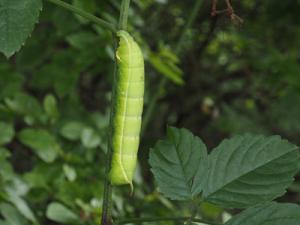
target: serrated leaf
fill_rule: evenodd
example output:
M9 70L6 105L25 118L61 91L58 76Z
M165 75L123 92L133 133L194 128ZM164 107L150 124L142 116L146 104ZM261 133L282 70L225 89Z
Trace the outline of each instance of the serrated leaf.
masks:
M168 197L174 200L184 200L191 199L200 193L202 189L203 180L207 161L207 152L205 144L201 140L201 139L195 136L189 131L185 129L180 129L169 127L168 130L168 135L167 139L158 142L152 150L151 149L149 162L152 168L151 170L154 175L160 191Z
M44 161L48 163L52 162L56 159L57 155L60 150L60 148L55 139L52 135L48 133L48 131L40 129L29 129L29 128L21 131L18 136L19 140L25 145L29 147Z
M33 30L35 23L37 23L40 12L42 8L42 4L41 0L0 0L0 51L4 53L8 57L12 56L15 52L19 50Z
M229 220L225 225L300 225L300 206L295 204L279 203L272 202L272 203L265 204L250 208L246 210Z
M15 132L14 131L14 127L10 124L4 122L0 122L0 145L6 144L10 142L14 136Z
M49 203L46 213L47 218L56 222L62 223L65 224L79 224L79 217L73 212L65 206L60 203L56 202L52 202L50 205Z
M213 150L209 157L209 171L207 179L204 186L203 195L206 200L213 203L226 207L243 208L268 201L270 201L284 194L286 188L293 182L293 178L299 168L299 151L297 147L285 140L283 140L278 136L265 137L261 135L248 135L238 136L233 138L224 140L218 147Z

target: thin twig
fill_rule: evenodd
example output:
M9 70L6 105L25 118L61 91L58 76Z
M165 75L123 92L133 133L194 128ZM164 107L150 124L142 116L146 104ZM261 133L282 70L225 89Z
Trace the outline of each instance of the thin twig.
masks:
M105 173L104 190L103 195L102 212L101 225L111 225L112 223L112 217L111 213L112 207L112 186L110 182L109 175L111 165L112 157L112 152L113 154L112 147L111 139L112 135L112 122L113 108L115 103L113 101L115 93L114 88L115 85L113 84L113 89L112 94L110 118L109 127L108 138L107 151L106 156ZM114 67L114 77L113 79L115 83L116 72L117 74L116 64Z
M101 225L111 225L113 224L112 215L112 186L109 178L109 174L111 166L112 156L113 152L111 140L112 136L112 124L113 112L115 104L114 99L116 87L116 79L117 69L116 62L114 68L114 73L112 93L111 109L110 118L110 122L108 136L109 134L108 141L107 156L106 160L105 179L103 199ZM120 10L119 29L127 30L128 13L130 4L130 0L122 0L121 8ZM115 43L117 43L115 35L114 36L114 45L116 50L117 44ZM115 58L115 62L117 61Z
M130 0L126 0L122 1L120 13L119 25L119 29L126 30L127 30L128 14L130 4Z
M77 14L92 22L93 22L102 27L106 29L108 29L114 33L116 32L116 28L115 25L112 24L91 14L72 5L60 0L46 0L67 10Z
M225 0L227 7L228 16L232 19L233 19L234 11L234 10L230 2L230 0Z
M238 24L236 25L243 23L243 19L237 15L235 13L231 3L230 0L225 0L225 1L227 8L222 10L217 10L217 0L212 0L212 5L211 16L215 17L220 14L227 13L228 16L234 24Z
M211 16L215 17L216 15L217 17L217 0L212 0L212 7Z

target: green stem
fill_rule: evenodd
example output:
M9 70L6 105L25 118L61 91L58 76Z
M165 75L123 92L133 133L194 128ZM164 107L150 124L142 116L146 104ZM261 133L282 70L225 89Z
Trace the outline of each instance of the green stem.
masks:
M77 14L89 20L106 29L108 29L114 33L116 32L116 27L112 24L91 14L72 5L60 0L46 0L67 10Z
M113 151L112 148L111 140L112 134L112 128L113 108L115 103L113 101L115 93L115 86L114 84L116 79L115 79L117 71L116 64L114 67L114 71L113 80L114 80L113 84L113 88L111 100L111 106L110 119L108 136L108 140L106 157L105 172L104 191L103 195L102 212L101 225L109 225L113 224L111 210L112 212L112 186L109 177L109 173L111 165Z
M139 218L121 219L117 220L117 223L118 225L132 223L152 222L167 221L186 221L190 219L190 217L154 217L150 218ZM191 221L194 222L196 222L203 223L211 225L221 225L221 224L209 221L202 219L195 218Z
M130 4L130 0L123 0L121 4L120 16L119 23L119 29L126 30L127 30L128 16L129 8Z
M198 198L196 198L192 200L191 203L191 215L189 219L186 224L187 225L191 225L195 218L197 214L199 207L199 205L202 203L200 203L202 200L200 202Z
M161 91L166 85L168 81L166 77L162 77L149 103L146 111L144 115L143 125L142 126L142 133L143 135L148 126L150 122L155 108L158 101L160 97ZM182 50L182 47L188 31L194 22L201 7L204 1L202 0L197 0L194 6L189 18L179 39L175 47L175 54L179 54Z
M112 186L109 177L109 173L110 171L113 152L111 141L112 135L112 125L113 113L115 102L114 103L115 96L115 92L117 84L116 76L117 74L117 66L116 64L117 60L115 59L114 73L113 82L112 94L110 119L109 132L108 144L107 153L106 165L105 174L105 179L103 199L101 225L111 225L113 224L112 215ZM126 30L127 26L128 16L128 12L130 4L130 0L122 0L121 8L120 12L119 29L121 29ZM114 36L114 40L115 50L117 47L117 43L115 35Z
M195 20L202 5L204 1L202 0L197 0L195 3L195 4L186 24L178 42L175 48L175 54L179 54L181 52L183 44L185 40L186 36L188 32Z

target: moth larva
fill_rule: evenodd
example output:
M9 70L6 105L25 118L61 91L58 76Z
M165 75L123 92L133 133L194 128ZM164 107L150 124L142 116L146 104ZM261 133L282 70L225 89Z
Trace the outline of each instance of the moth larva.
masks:
M142 53L138 45L126 31L121 30L117 34L120 39L119 46L116 53L118 73L116 79L117 84L115 89L112 125L112 145L113 153L110 174L110 180L113 185L132 184L133 175L136 167L137 155L139 144L141 124L141 119L143 108L144 84L144 61Z

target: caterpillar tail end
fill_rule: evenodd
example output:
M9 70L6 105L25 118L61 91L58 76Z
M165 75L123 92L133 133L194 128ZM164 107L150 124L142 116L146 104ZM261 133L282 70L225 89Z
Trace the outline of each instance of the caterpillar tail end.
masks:
M110 181L113 186L126 185L130 185L131 189L133 185L132 183L132 179L130 180L127 175L128 174L125 174L123 169L119 169L119 167L112 167L111 172L110 170L109 177Z

